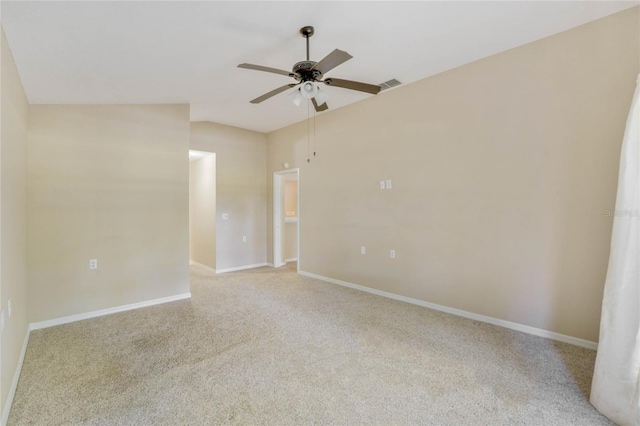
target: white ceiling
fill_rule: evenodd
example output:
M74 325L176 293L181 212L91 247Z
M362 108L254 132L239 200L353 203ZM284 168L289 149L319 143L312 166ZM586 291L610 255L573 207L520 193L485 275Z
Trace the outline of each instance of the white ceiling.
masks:
M289 82L286 76L235 68L237 64L246 62L290 70L295 62L305 59L305 42L297 31L304 25L314 25L316 33L311 39L311 60L318 60L337 47L348 52L355 57L327 75L377 84L395 78L406 84L463 64L551 35L636 5L638 1L608 1L414 2L222 2L72 1L68 2L2 1L0 18L30 102L35 104L190 103L192 120L207 120L266 133L307 118L307 108L294 106L286 92L257 105L248 103L251 99ZM330 108L334 109L371 96L344 89L326 87Z

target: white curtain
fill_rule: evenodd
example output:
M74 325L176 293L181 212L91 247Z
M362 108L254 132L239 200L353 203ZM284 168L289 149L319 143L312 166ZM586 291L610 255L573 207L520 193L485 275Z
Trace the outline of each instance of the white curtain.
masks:
M599 344L591 392L591 403L603 414L613 421L621 425L640 426L640 225L640 74L628 119L622 147L616 204L614 215L610 257L604 292Z

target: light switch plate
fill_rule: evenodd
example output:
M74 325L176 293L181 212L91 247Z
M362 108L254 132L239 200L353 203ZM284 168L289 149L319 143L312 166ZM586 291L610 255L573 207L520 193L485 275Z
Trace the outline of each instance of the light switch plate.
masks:
M386 188L385 183L384 179L383 181L382 179L380 182L380 189L384 189Z
M390 258L395 259L396 255L396 254L395 250L390 250Z
M247 242L247 236L243 236L242 239L243 242Z
M365 246L361 246L361 254L364 255L366 254L366 248Z
M387 179L386 182L386 189L392 189L392 181L391 179Z

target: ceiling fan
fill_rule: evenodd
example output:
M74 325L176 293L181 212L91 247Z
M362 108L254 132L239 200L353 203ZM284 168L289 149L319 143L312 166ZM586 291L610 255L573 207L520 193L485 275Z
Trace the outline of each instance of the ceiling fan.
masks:
M294 93L296 97L293 102L298 106L303 98L310 99L318 112L329 109L326 103L326 95L318 88L318 82L326 85L354 90L374 94L380 93L381 86L354 81L335 78L325 78L325 74L353 57L350 54L337 48L318 62L309 60L309 39L314 33L314 27L306 26L300 29L300 33L306 40L306 60L296 63L293 67L291 72L284 70L263 66L245 63L237 66L242 68L279 74L294 78L298 82L285 85L268 92L261 96L250 101L251 103L258 104L278 94L296 86L300 86Z

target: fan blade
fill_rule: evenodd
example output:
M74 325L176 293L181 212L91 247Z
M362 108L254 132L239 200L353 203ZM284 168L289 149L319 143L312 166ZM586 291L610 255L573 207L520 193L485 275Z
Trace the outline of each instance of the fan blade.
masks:
M352 58L350 54L344 51L338 50L340 49L336 49L329 54L313 66L310 70L316 70L320 71L323 75L332 69Z
M330 86L334 86L358 91L374 94L374 95L379 93L381 89L381 86L348 80L338 79L334 78L324 79L324 83Z
M326 102L321 105L318 105L316 99L314 98L312 98L312 102L316 111L319 112L320 112L324 111L328 109L328 106Z
M295 75L294 73L287 71L273 68L269 67L251 64L245 63L244 63L237 66L239 68L249 69L254 70L274 73L292 77Z
M250 103L257 104L262 102L274 96L295 86L297 85L295 84L289 84L280 87L269 92L261 96L250 101Z

